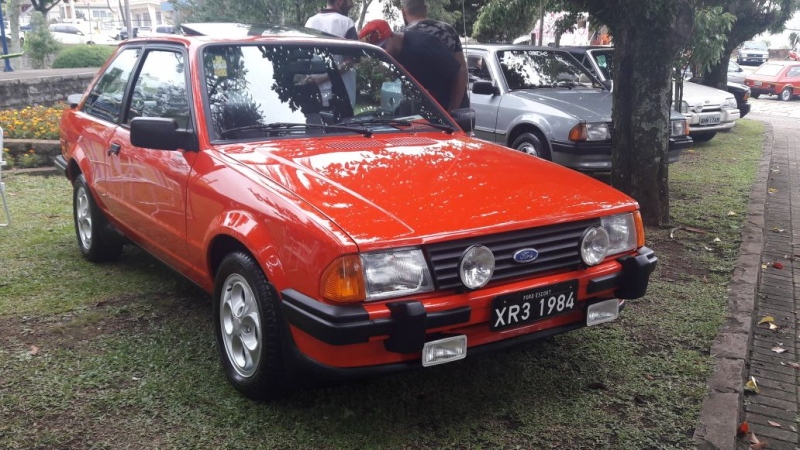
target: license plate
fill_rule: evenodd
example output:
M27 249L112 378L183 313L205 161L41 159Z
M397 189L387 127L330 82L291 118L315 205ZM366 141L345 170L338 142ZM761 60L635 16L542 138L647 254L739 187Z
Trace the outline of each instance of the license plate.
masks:
M699 124L702 125L716 124L720 123L721 119L720 115L716 114L718 115L702 116L700 117Z
M492 310L490 322L490 331L496 331L531 323L538 320L566 313L572 312L577 307L577 296L578 280L571 281L496 297L492 302Z
M762 84L762 82L760 81L754 81L753 85L756 86L761 86Z

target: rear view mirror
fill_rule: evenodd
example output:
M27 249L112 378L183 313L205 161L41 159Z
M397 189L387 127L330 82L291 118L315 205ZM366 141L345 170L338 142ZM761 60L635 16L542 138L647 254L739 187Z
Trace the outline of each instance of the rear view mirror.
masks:
M130 125L130 136L131 144L137 147L165 150L174 150L183 149L189 151L196 151L198 148L197 138L192 130L182 129L177 128L177 121L173 118L145 117L132 118Z
M494 86L492 82L488 81L475 81L472 86L472 92L476 94L487 95L498 95L499 91L496 86Z

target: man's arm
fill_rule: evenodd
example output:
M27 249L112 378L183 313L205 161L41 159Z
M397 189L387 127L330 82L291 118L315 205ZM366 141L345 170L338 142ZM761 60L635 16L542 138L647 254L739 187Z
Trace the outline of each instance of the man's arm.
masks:
M460 108L463 99L466 92L468 71L465 59L463 53L458 53L461 57L458 63L458 70L452 84L450 95L450 105L448 105L448 111L452 111ZM455 59L458 59L457 55Z

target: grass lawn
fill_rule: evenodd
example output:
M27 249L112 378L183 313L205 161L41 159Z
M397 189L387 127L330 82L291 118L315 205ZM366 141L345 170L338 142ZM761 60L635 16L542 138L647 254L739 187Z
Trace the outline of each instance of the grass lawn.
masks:
M743 118L734 129L688 151L670 168L672 225L648 231L648 243L660 259L646 298L629 302L619 321L566 334L551 340L441 366L337 387L301 391L274 403L255 403L241 397L224 379L215 346L209 297L138 249L128 246L120 262L98 266L85 262L78 253L72 221L71 188L65 178L10 174L5 177L13 224L0 230L0 448L553 448L562 449L627 448L693 448L692 437L712 367L708 352L726 311L726 289L736 261L746 206L762 150L763 125Z

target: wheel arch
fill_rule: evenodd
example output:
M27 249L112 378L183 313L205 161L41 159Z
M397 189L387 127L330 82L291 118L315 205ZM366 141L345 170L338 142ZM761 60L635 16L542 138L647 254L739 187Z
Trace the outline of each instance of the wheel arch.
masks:
M534 124L525 122L515 125L510 131L507 136L506 145L507 147L511 147L514 141L521 135L525 133L533 133L546 147L552 156L552 147L550 142L543 131L539 127Z

